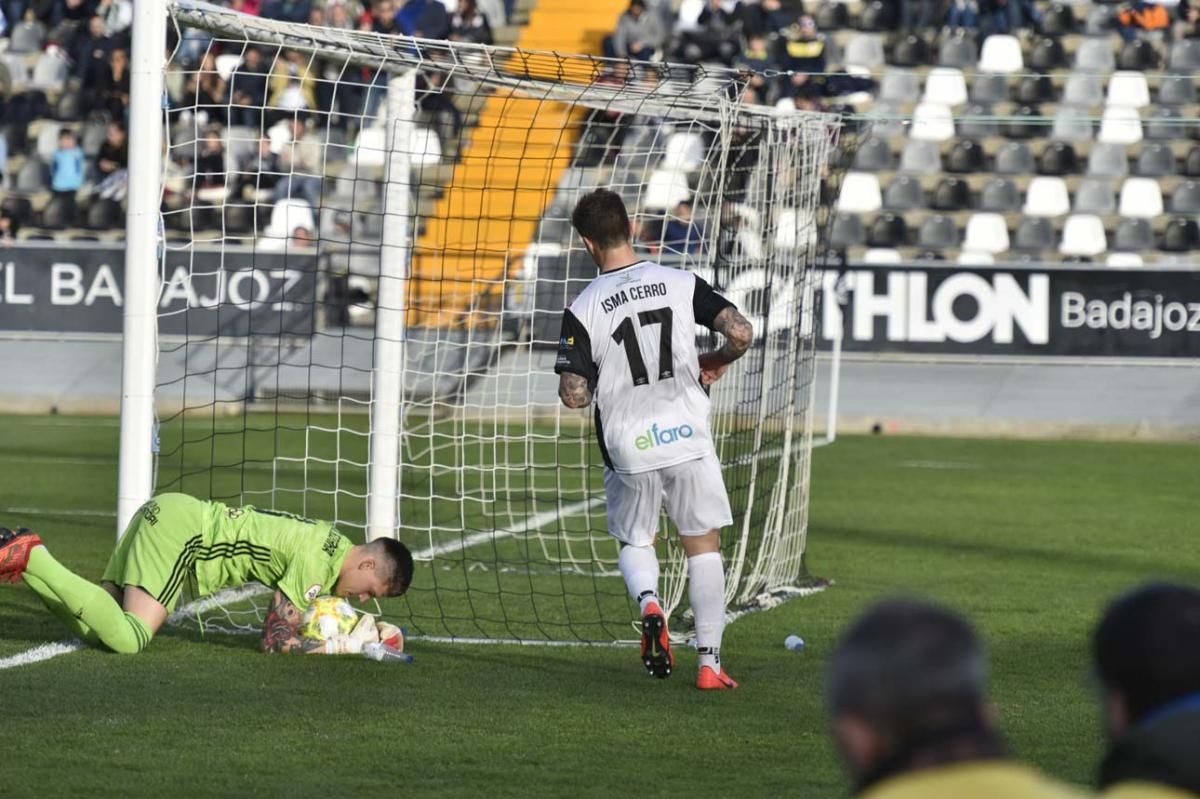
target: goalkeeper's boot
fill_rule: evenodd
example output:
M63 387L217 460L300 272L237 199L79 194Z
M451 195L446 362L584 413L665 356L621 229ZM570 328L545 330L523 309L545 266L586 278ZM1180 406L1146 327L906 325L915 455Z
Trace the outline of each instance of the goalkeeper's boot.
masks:
M721 668L718 672L708 666L702 666L697 677L697 688L701 690L730 690L739 688L738 683Z
M27 528L20 528L15 531L5 528L0 528L0 583L17 583L21 581L22 574L27 566L31 549L43 543L40 537L33 531Z
M651 602L646 606L643 619L642 660L650 676L661 678L668 678L673 670L674 658L670 646L666 615L657 603Z

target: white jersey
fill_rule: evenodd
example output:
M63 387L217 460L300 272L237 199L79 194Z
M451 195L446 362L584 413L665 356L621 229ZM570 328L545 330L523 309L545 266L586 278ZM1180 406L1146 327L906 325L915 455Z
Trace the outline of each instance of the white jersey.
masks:
M710 329L718 313L732 304L693 273L644 261L599 274L565 311L555 371L575 373L587 378L594 395L597 435L605 463L616 472L639 473L701 458L714 450L709 424L710 399L700 380L696 333L697 323Z

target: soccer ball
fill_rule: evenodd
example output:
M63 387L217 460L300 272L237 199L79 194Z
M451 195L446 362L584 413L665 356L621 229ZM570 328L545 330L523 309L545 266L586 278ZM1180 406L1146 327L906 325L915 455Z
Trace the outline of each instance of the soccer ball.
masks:
M339 634L349 634L357 622L357 613L345 599L331 596L322 596L313 600L305 612L300 630L302 635L306 638L318 640L327 640Z

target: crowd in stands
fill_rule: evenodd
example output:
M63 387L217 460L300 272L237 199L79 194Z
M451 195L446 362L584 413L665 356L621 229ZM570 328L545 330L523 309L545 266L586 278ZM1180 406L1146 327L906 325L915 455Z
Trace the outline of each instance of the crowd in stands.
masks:
M1064 799L1086 795L1014 760L999 730L1002 722L987 695L988 662L982 643L966 618L932 603L898 599L877 603L853 623L830 658L825 691L832 731L857 795L866 799L997 797L1029 799ZM1108 799L1192 799L1200 795L1200 765L1194 736L1200 731L1200 590L1182 584L1150 583L1136 588L1110 604L1092 635L1090 666L1108 748L1098 769L1097 788ZM1053 701L1040 709L1053 714Z

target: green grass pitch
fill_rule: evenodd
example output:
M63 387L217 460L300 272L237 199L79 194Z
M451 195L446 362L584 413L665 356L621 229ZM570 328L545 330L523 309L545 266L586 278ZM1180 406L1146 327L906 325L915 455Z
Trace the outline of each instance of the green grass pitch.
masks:
M985 634L992 652L993 694L1013 750L1068 781L1089 783L1101 746L1086 662L1086 638L1105 600L1134 582L1153 577L1200 580L1195 499L1200 493L1199 451L1192 445L850 437L815 453L809 551L810 571L837 581L829 591L736 621L726 632L724 659L744 689L729 695L702 695L689 685L695 654L683 650L676 676L662 683L645 677L633 650L414 644L414 666L388 666L359 659L261 656L252 638L167 630L137 658L84 651L0 672L0 793L6 796L86 795L344 795L374 789L423 795L520 795L845 796L847 789L826 731L820 691L826 656L853 614L881 595L913 592L949 603L967 613ZM117 427L111 418L5 417L0 419L0 523L38 527L63 563L97 578L114 541ZM27 588L0 586L0 659L66 636ZM785 651L782 640L792 632L808 640L804 653Z

